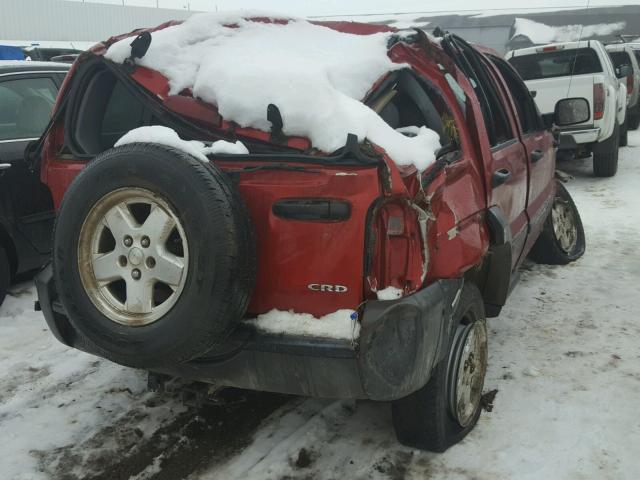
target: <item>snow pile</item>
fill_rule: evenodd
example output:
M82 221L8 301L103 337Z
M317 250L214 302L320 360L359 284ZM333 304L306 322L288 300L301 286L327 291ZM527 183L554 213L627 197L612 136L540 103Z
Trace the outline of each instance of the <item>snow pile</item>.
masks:
M30 285L14 285L0 309L0 436L3 440L3 449L0 461L0 477L4 479L31 480L54 478L87 478L92 476L81 466L101 458L100 452L115 450L117 442L127 442L132 438L140 444L186 409L180 402L169 399L152 403L157 396L147 391L146 375L144 371L132 370L67 347L56 340L47 327L41 312L34 312L35 288ZM65 455L74 460L64 462ZM126 453L133 451L128 445Z
M255 326L258 330L268 333L293 335L352 340L359 337L360 325L353 310L343 309L318 318L306 313L295 313L291 311L281 311L274 309L269 312L258 316L254 319L246 320L245 323Z
M544 44L558 42L577 41L581 39L588 39L594 36L606 36L625 29L626 22L620 22L607 24L581 25L551 26L524 18L516 18L514 25L514 34L512 38L516 36L521 35L528 37L535 44Z
M377 296L378 300L395 300L401 298L403 295L403 290L392 286L390 286L377 292Z
M356 134L361 141L366 138L385 149L398 165L413 165L422 170L435 160L434 152L440 147L438 134L425 128L416 137L408 138L390 127L374 112L360 101L377 80L387 72L403 68L402 64L392 63L387 54L387 42L391 33L368 35L346 34L299 19L289 19L287 25L246 20L247 13L227 14L205 13L192 16L184 23L152 33L152 42L146 55L135 63L158 70L169 79L170 93L175 94L190 87L196 97L216 106L223 117L240 125L268 131L272 126L267 120L267 106L272 103L278 106L284 122L284 134L308 137L314 147L330 153L344 146L349 133ZM130 56L132 38L128 38L111 45L105 57L121 64Z
M222 140L217 141L208 146L201 142L193 140L189 141L181 139L177 133L170 128L156 125L157 126L150 126L140 127L130 131L121 137L115 144L116 147L133 143L154 143L178 149L183 151L195 157L204 162L208 162L207 154L245 154L249 153L247 148L239 141L233 143Z

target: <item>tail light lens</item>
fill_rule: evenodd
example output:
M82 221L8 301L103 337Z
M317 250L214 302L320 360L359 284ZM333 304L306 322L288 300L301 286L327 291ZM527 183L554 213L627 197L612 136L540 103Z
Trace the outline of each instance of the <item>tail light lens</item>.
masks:
M367 268L367 274L365 284L365 291L368 298L375 298L375 292L391 286L411 293L420 287L424 279L425 272L423 239L419 228L415 210L407 205L406 201L400 200L391 200L379 207L369 233L373 237L370 242L372 249Z
M605 91L603 83L597 83L593 85L594 118L595 120L599 120L604 117L605 103Z
M632 75L628 75L627 78L627 92L629 96L630 96L634 87L634 76Z

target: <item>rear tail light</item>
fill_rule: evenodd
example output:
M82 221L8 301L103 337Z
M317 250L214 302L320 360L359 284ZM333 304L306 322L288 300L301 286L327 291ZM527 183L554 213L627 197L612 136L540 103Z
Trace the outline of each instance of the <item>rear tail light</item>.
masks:
M595 120L599 120L604 117L605 103L605 91L603 83L597 83L593 85L594 118Z
M627 76L627 92L629 96L630 96L634 87L634 76L631 74Z

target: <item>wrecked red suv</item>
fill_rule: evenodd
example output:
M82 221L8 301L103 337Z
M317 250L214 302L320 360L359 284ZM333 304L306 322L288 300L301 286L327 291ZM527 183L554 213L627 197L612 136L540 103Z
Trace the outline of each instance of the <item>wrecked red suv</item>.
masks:
M140 64L156 34L179 23L114 38L81 55L65 81L47 133L29 154L51 191L58 212L52 264L37 276L38 301L52 332L62 343L119 363L161 374L226 386L320 397L392 401L394 427L401 443L440 452L462 439L477 423L487 362L486 317L498 316L517 277L517 269L527 255L546 263L565 264L583 255L586 241L578 213L566 189L555 180L555 147L552 132L546 128L524 83L504 59L448 33L437 39L419 31L404 34L387 27L353 23L317 22L312 25L347 35L385 35L385 53L397 67L378 78L360 101L394 129L410 135L422 126L438 134L440 145L433 162L422 170L413 165L400 165L372 139L349 134L339 149L329 152L316 148L307 137L287 135L288 114L274 102L262 113L270 128L253 128L224 117L220 106L197 97L190 85L173 94L164 74ZM191 154L188 147L159 137L113 146L128 132L142 126L159 126L176 133L174 141L196 140L208 147ZM556 109L557 124L581 123L589 110L582 99L566 99ZM104 57L110 46L130 36L132 54L120 63ZM242 143L245 153L227 153L207 146L220 140Z

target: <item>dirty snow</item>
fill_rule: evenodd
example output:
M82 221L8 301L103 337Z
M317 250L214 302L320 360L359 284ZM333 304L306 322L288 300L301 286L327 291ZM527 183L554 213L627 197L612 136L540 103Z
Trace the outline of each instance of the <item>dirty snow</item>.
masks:
M621 22L605 24L585 25L584 26L579 24L562 26L551 26L525 18L516 18L514 24L514 37L518 35L523 35L527 37L535 44L544 44L556 42L560 42L577 41L583 38L587 39L596 36L604 36L611 35L624 29L627 22Z
M212 399L212 405L185 408L175 395L145 392L145 374L62 346L47 329L40 313L32 312L35 293L30 282L15 285L0 311L0 436L3 442L0 463L0 477L14 480L69 479L168 479L211 480L305 478L480 480L489 479L637 479L640 444L640 421L637 412L640 384L638 289L640 282L640 226L637 220L640 209L640 132L629 132L630 147L621 149L619 173L614 178L593 178L590 159L560 163L560 168L576 177L566 184L580 210L587 235L587 252L581 260L564 268L526 263L521 278L500 317L488 320L490 353L486 391L498 389L492 412L484 412L476 429L461 443L440 456L402 447L394 440L388 404L299 398L227 389Z
M208 147L203 142L192 140L187 141L180 138L178 134L173 129L163 126L146 126L137 128L130 131L124 135L115 143L115 147L127 144L136 143L154 143L178 149L187 153L204 162L208 162L207 154L245 154L249 153L247 148L239 140L234 143L221 140L214 142Z
M384 289L377 291L377 299L385 301L386 300L393 300L401 298L403 295L403 290L392 286L389 286Z
M286 333L303 336L313 336L327 338L355 340L359 337L360 325L357 321L357 314L352 310L342 309L319 318L307 313L295 313L291 311L280 311L275 309L259 316L255 319L246 320L245 323L253 326L259 330L267 333L280 334Z
M194 96L216 105L222 116L243 126L269 131L271 125L267 120L267 106L272 103L278 106L283 119L283 132L288 135L297 135L309 138L313 146L323 151L332 152L344 146L349 133L357 135L360 140L368 139L386 150L398 165L414 165L422 171L435 160L435 152L440 146L438 134L425 128L415 137L409 138L392 129L373 111L361 102L367 92L381 76L404 65L393 63L387 55L387 43L390 34L360 35L346 34L299 19L290 19L286 25L249 21L242 18L251 15L245 12L233 14L206 13L193 15L184 23L152 33L152 41L147 54L136 63L160 71L169 79L171 94L191 87ZM122 62L130 56L132 38L127 38L109 47L106 57L116 62ZM261 13L278 19L282 16Z

